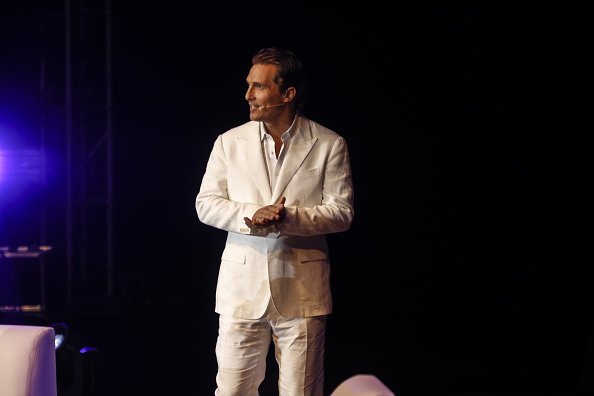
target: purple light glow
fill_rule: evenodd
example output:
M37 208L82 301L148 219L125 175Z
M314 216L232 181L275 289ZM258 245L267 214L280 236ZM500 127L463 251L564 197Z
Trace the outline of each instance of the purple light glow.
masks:
M5 179L5 157L6 155L3 147L5 147L13 134L13 130L0 122L0 187Z
M47 149L29 137L34 129L20 124L11 119L7 121L0 120L0 246L10 246L33 245L40 243L39 236L43 225L45 205L51 195L48 189ZM1 114L5 109L0 107L0 119L6 118ZM59 190L52 190L52 194Z
M0 148L0 185L1 185L4 178L4 154L2 150Z
M22 149L18 150L4 150L0 151L0 180L5 184L9 183L21 185L24 184L40 184L43 180L44 167L42 154L40 150L32 149Z
M0 123L0 184L4 192L27 185L35 185L43 183L44 165L44 159L41 150L28 148L30 145L23 141L22 137L27 134L8 124Z

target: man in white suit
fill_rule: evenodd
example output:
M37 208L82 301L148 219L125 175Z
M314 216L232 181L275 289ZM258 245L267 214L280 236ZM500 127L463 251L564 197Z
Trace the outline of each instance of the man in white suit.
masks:
M326 234L346 231L350 228L354 214L354 198L349 153L345 139L333 131L305 117L300 111L305 99L304 66L293 52L277 48L264 48L254 55L248 76L245 98L249 105L250 121L218 136L213 146L196 200L196 211L201 222L227 232L226 244L222 254L217 287L215 311L219 314L219 329L216 347L218 367L215 396L255 396L266 374L266 357L270 344L274 342L275 357L279 367L279 396L322 396L324 385L324 352L326 316L332 312L332 299L330 287L330 263Z

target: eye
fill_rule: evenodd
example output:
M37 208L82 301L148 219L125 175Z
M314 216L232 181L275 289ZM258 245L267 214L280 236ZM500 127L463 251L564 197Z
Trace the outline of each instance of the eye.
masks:
M248 89L253 88L258 90L262 90L267 89L267 86L265 84L261 83L254 82L252 83L247 83Z

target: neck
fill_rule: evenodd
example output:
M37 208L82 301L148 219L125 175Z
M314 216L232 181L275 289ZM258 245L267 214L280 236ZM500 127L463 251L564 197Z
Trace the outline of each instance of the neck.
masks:
M275 139L279 139L285 131L289 129L294 120L295 116L295 111L287 111L282 113L279 117L272 121L268 122L265 121L264 123L267 132Z

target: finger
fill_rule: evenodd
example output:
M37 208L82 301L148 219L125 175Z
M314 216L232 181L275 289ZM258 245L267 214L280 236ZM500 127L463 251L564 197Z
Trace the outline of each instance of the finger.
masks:
M280 215L281 213L284 209L284 205L286 201L286 199L285 197L281 197L277 202L275 205L276 213Z
M281 196L274 205L276 206L279 205L284 205L284 204L286 201L286 197L282 196L282 198Z
M277 221L280 219L281 211L280 209L276 208L271 213L270 212L268 217L267 215L267 219L271 221Z

